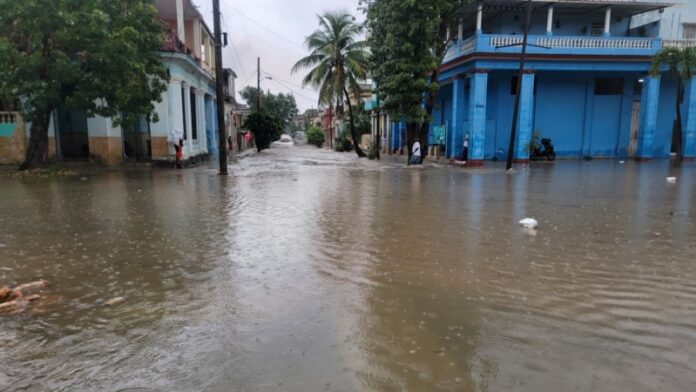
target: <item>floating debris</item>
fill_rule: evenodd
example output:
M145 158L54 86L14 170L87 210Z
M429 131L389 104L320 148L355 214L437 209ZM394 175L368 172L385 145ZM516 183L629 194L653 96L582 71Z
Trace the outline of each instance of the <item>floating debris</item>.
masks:
M536 219L530 218L525 218L521 220L520 219L519 224L526 228L530 229L534 229L538 226L538 222Z
M104 305L109 306L113 306L118 305L126 301L125 298L121 297L115 297L105 302Z
M666 180L669 183L676 183L677 179L676 177L667 177Z
M14 288L14 291L23 291L32 290L34 289L46 287L48 283L47 281L42 279L42 280L26 283L18 286Z

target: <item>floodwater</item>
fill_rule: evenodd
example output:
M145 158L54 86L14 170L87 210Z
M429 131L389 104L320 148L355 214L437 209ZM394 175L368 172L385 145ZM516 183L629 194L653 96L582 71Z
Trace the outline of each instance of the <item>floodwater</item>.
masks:
M654 391L693 391L696 374L696 167L691 162L677 171L664 162L561 161L506 175L495 164L473 171L445 167L405 168L393 163L377 163L307 147L275 148L232 165L230 177L220 178L212 166L188 170L105 172L49 179L0 177L0 286L47 278L43 301L18 315L0 316L0 391ZM540 220L537 232L524 231L516 222L527 216ZM127 301L117 306L103 306L106 300L121 296ZM676 175L676 184L664 179Z

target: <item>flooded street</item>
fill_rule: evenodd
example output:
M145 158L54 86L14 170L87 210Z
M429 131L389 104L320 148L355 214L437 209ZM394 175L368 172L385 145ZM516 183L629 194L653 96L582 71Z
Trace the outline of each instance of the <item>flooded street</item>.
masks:
M466 171L447 167L405 168L394 163L379 163L308 147L275 148L242 160L222 179L212 166L186 170L106 172L51 179L0 177L0 286L47 279L43 301L19 315L0 316L0 391L682 391L693 390L696 368L696 164L687 162L681 170L670 169L668 162L571 161L537 165L509 177L492 162L486 168ZM540 221L537 233L526 232L516 223L526 216ZM127 300L118 306L103 306L106 300L121 296ZM679 177L674 185L665 181L667 176Z

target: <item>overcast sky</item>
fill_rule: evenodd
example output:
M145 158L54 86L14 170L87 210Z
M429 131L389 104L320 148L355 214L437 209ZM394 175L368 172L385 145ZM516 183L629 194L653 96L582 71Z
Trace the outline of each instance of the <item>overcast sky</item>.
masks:
M220 0L223 21L222 30L228 32L228 46L223 49L223 57L224 67L233 69L237 75L237 91L248 85L256 85L257 57L261 57L262 78L270 75L274 80L262 80L261 86L264 91L269 89L274 93L293 93L301 112L309 108L317 106L317 94L311 87L301 88L302 73L291 75L290 71L295 62L308 54L303 40L318 27L316 14L326 11L345 10L355 15L360 20L364 20L362 15L357 9L359 0ZM193 0L205 18L212 32L213 29L212 14L212 0Z

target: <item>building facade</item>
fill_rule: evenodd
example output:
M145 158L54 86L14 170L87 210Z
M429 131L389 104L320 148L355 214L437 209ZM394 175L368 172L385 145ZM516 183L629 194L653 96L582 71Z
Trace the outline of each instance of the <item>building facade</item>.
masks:
M155 110L160 121L149 123L144 119L130 130L116 125L113 119L99 116L88 117L85 111L60 108L53 113L49 127L49 139L48 154L50 160L67 161L95 160L114 165L133 160L173 160L175 151L172 144L167 141L169 133L174 130L180 130L184 136L183 159L195 159L217 154L218 149L214 78L215 72L214 43L213 36L197 9L190 0L154 0L158 18L163 22L165 38L160 54L169 74L167 89L163 92L161 102L155 103ZM10 127L23 123L16 112L8 112L0 115L0 156L4 156L0 163L22 162L30 125L23 126L23 144L16 140L16 132L9 133Z
M529 160L528 148L534 133L552 139L559 157L667 158L673 150L672 129L675 116L677 81L666 74L653 76L649 72L653 56L664 47L683 47L696 45L696 40L691 36L689 23L675 20L692 20L694 5L681 8L662 1L648 0L534 0L528 43L526 70L521 79L520 109L514 154L515 160ZM447 158L462 159L464 139L469 139L469 160L478 161L506 157L508 149L523 35L526 0L482 0L468 5L460 11L461 19L441 68L440 85L431 126L431 144L441 144ZM696 157L696 85L688 82L682 105L684 153L686 157ZM392 122L387 133L391 150L402 150L405 142L403 124Z

